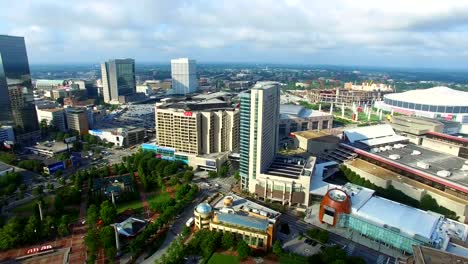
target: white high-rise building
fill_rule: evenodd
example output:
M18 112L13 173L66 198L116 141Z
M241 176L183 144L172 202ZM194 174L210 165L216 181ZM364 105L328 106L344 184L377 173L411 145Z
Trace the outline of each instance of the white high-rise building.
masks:
M280 91L279 84L275 82L259 82L250 90L240 94L240 170L242 189L249 190L253 193L255 189L256 178L260 173L264 173L272 163L276 155L278 149L279 135L278 128L280 113Z
M196 75L196 60L190 60L187 58L180 58L178 59L172 59L171 62L172 89L174 94L184 94L193 93L198 90L198 83Z

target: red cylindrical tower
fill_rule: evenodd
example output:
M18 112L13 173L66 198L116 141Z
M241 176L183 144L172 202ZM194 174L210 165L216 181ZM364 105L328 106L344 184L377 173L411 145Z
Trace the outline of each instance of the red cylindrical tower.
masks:
M323 198L320 205L319 216L319 221L322 223L326 223L330 225L335 226L338 220L339 215L344 213L345 214L349 214L351 211L351 201L349 196L343 190L339 189L330 189Z

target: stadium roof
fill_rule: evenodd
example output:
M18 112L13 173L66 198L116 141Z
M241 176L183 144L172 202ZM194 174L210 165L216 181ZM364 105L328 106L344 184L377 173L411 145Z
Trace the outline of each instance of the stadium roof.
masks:
M293 118L306 118L316 116L323 116L328 115L330 114L305 108L301 106L295 105L285 104L281 104L280 107L280 116L282 119Z
M384 97L388 99L419 104L430 105L453 106L468 106L468 92L459 91L446 87L440 86L427 89L420 89L412 90L400 93L396 93L384 95Z

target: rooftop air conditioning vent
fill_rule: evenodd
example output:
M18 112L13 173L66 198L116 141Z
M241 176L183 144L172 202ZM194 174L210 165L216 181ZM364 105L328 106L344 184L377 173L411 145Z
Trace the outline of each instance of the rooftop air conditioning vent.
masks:
M396 154L391 154L393 155L389 155L389 158L393 160L397 160L401 158L401 156Z
M411 154L412 156L421 155L421 152L417 150L413 150Z
M451 174L451 172L446 170L439 170L441 171L437 171L437 175L441 177L449 177Z
M422 162L417 162L417 167L425 169L429 169L430 165L428 163Z

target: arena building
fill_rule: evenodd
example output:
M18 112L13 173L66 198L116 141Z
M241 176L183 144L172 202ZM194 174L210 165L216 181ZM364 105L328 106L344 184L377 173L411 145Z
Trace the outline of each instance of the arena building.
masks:
M338 189L330 189L322 200L318 217L320 222L357 232L363 236L379 242L384 245L412 255L414 245L428 246L449 252L456 248L457 254L468 255L468 248L464 247L468 234L468 226L464 224L448 219L441 215L433 212L420 210L375 195L373 190L356 185L348 183Z
M407 115L412 115L433 118L442 118L459 122L463 125L459 133L468 134L468 92L465 92L451 89L447 87L434 87L429 89L422 89L412 90L400 93L387 94L383 96L383 100L375 102L374 107L387 111L395 112Z

